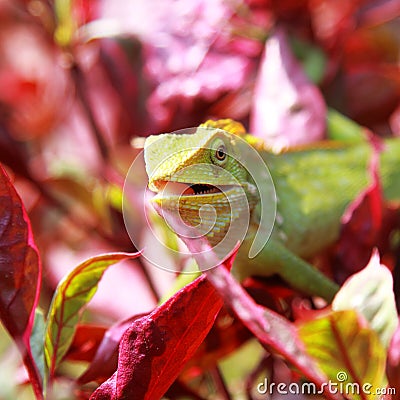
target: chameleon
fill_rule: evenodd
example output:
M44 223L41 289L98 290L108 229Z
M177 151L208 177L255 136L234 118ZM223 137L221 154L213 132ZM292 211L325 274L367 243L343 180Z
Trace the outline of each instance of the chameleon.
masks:
M307 146L279 151L272 150L268 144L246 132L242 124L231 119L214 121L210 120L201 125L191 134L168 134L152 135L147 138L144 145L144 158L149 179L148 188L157 195L150 201L161 216L163 210L177 210L185 223L192 226L198 226L200 208L205 204L212 204L216 210L215 222L211 230L205 234L206 240L214 246L226 232L228 225L237 223L232 219L228 202L230 192L232 200L239 189L245 193L251 219L248 231L241 245L233 266L233 272L241 279L251 276L269 276L277 274L293 288L308 295L318 296L331 301L339 289L338 285L311 264L310 260L336 242L340 234L342 216L348 206L368 185L370 178L368 167L372 152L371 144L366 140L353 143L325 141ZM230 155L238 151L235 142L230 139L237 136L253 147L268 167L275 188L276 200L276 215L271 234L265 244L255 257L248 258L250 245L260 222L260 194L247 170ZM383 150L380 154L379 175L385 200L396 202L400 201L400 139L385 139ZM229 173L225 176L213 171L211 165ZM201 165L200 169L190 169L191 165ZM240 209L243 205L238 203L234 206ZM164 190L168 185L172 187L168 190ZM220 187L226 188L222 194Z

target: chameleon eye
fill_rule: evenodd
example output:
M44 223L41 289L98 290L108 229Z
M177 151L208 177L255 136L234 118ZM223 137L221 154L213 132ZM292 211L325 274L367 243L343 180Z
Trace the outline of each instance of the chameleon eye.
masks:
M228 156L229 148L228 146L222 138L218 137L211 143L211 144L209 148L210 152L210 159L212 163L216 165L221 167L225 165L225 164L228 160Z
M220 161L224 161L226 157L226 149L224 145L220 145L216 150L215 155L216 159Z

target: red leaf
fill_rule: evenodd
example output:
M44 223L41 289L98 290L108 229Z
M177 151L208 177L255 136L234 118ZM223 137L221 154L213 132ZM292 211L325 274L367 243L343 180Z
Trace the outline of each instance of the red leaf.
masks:
M333 2L328 0L310 0L309 4L314 32L316 36L324 45L329 50L334 51L343 46L343 42L355 28L356 22L356 12L355 12L360 5L360 0L342 0Z
M101 400L117 400L116 394L117 384L117 371L106 381L94 392L90 398L90 399Z
M116 370L118 363L118 349L121 338L124 333L134 321L144 316L144 314L140 314L128 319L119 322L110 327L105 333L98 347L90 365L83 375L78 379L81 384L96 380L99 381L104 380Z
M212 286L203 275L179 291L165 303L158 307L149 315L134 322L124 335L120 345L118 367L117 372L94 392L91 399L117 399L128 398L132 400L139 399L157 399L161 397L177 377L187 361L191 358L210 330L222 305L222 301L218 294Z
M388 233L391 229L396 221L392 214L391 210L384 207L382 188L380 183L378 170L379 166L379 143L372 143L372 154L369 166L369 173L371 178L371 182L348 207L342 218L342 228L340 237L335 251L337 259L336 262L341 264L340 268L336 268L336 278L339 282L343 282L348 276L359 270L368 263L369 257L374 246L379 245L385 245L383 238L389 237Z
M392 131L396 136L400 136L400 105L399 105L390 117L390 121L389 119L391 129Z
M382 191L379 179L378 169L379 163L379 151L378 146L372 146L373 153L370 161L369 170L371 177L371 183L369 187L358 196L348 208L343 216L342 221L345 224L349 223L355 213L365 212L370 211L370 217L367 225L375 229L379 229L382 223ZM365 227L360 226L360 229L365 231ZM363 216L367 217L368 213ZM371 233L367 236L371 237Z
M293 317L297 324L316 319L323 316L331 309L326 307L320 309L316 309L312 308L312 305L309 299L298 298L294 298L291 305L292 309Z
M283 302L291 300L296 293L294 290L289 287L277 276L272 276L274 277L262 278L248 277L242 283L242 285L251 296L257 303L273 310L279 313L284 313L283 308L284 310Z
M16 342L22 354L37 398L42 398L41 390L42 382L31 352L30 343L30 337L33 325L35 309L39 298L41 277L41 266L38 252L33 239L32 232L29 220L20 198L2 167L0 165L0 202L1 206L0 227L0 317L3 324Z
M309 143L323 138L325 129L326 109L323 98L317 87L310 82L292 53L283 30L277 30L267 41L256 84L251 118L250 131L257 136L261 137L270 145L278 150L285 147Z
M399 90L400 86L398 78L398 65L382 67L374 65L361 65L349 69L348 73L344 76L343 83L345 90L345 98L342 100L347 103L346 113L350 118L356 121L360 124L371 128L376 131L385 132L378 124L386 122L394 111L400 100Z
M107 328L101 326L89 325L83 325L78 325L72 342L67 354L66 354L65 358L70 360L85 361L91 361L94 357L99 346L102 341L107 330Z
M206 338L200 346L193 357L186 365L185 371L180 376L191 376L191 372L200 370L204 371L215 367L219 360L236 350L247 340L251 338L251 334L245 326L241 322L229 315L227 311L223 308L219 314L215 323Z

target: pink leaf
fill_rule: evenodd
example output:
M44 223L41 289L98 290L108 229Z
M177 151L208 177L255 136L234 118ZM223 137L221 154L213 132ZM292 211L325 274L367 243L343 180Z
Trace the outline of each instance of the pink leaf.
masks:
M100 13L104 19L112 19L118 31L136 35L143 42L145 65L145 75L155 87L147 102L149 113L154 122L154 128L160 130L170 129L174 120L179 120L179 125L193 123L193 116L199 108L199 102L211 104L227 93L242 89L246 84L254 67L254 57L259 54L262 46L259 41L250 39L244 40L242 35L236 34L247 21L242 15L236 17L237 4L219 0L193 0L189 8L185 2L167 2L160 0L145 2L107 0L102 2ZM254 26L262 24L264 29L265 22L249 21Z
M250 125L250 130L253 134L262 138L275 149L279 150L286 147L309 143L323 138L326 118L326 107L322 96L317 87L310 82L299 64L291 52L284 32L279 29L267 40L256 83Z

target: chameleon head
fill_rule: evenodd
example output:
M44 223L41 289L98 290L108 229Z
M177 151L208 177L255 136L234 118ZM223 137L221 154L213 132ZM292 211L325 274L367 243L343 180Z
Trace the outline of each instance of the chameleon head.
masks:
M166 134L155 136L151 136L146 139L144 155L149 182L149 189L157 194L151 201L156 211L165 218L166 214L171 215L183 225L194 229L192 235L205 237L212 246L218 244L225 236L230 229L237 227L243 228L243 223L247 218L247 227L251 216L259 198L258 191L241 159L240 143L244 140L237 136L216 128L200 127L190 134ZM175 223L174 230L178 234Z

